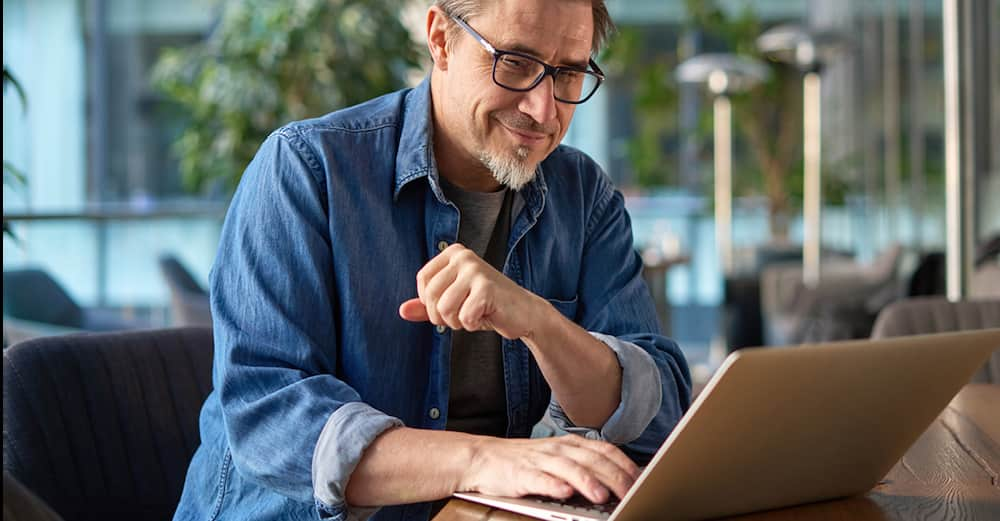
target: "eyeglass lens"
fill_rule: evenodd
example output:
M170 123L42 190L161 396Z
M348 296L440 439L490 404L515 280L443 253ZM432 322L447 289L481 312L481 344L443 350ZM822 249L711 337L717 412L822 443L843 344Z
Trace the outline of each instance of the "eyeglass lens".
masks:
M531 88L540 81L545 72L545 68L542 63L522 56L511 54L504 54L497 57L494 72L494 78L496 82L505 87L517 90L526 90ZM578 101L587 97L597 88L598 80L594 75L579 71L560 69L554 76L554 94L556 98L569 101Z

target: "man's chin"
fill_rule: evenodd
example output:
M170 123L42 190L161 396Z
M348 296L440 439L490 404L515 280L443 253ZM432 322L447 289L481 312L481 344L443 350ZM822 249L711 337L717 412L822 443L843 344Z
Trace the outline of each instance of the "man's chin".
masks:
M498 182L514 190L519 190L534 179L538 164L539 163L530 159L530 152L520 147L513 150L507 150L502 153L488 152L484 151L479 158Z

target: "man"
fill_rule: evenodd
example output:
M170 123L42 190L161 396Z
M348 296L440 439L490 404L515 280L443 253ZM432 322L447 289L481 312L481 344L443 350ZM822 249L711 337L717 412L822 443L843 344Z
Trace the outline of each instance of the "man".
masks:
M641 277L622 197L589 157L559 145L578 102L586 101L603 79L591 56L611 27L601 0L439 0L427 13L427 37L434 70L421 86L275 131L248 167L228 214L211 280L216 348L213 391L201 412L202 443L192 462L176 519L255 519L366 518L427 520L434 502L462 490L504 495L540 494L564 499L577 491L597 503L622 495L688 407L690 376L678 346L658 334L652 303ZM559 425L577 435L540 439L525 439L547 410Z

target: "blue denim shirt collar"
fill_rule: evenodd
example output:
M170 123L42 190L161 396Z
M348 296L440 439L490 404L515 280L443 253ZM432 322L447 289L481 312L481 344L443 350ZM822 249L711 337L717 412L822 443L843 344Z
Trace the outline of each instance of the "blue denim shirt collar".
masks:
M440 187L439 176L434 155L433 143L432 102L429 73L421 83L406 94L405 107L398 150L396 157L396 168L393 193L394 200L398 200L400 191L410 182L426 176L433 192L442 203L447 201ZM519 192L530 212L532 220L536 219L544 207L548 189L545 179L545 170L541 164L537 168L536 177Z

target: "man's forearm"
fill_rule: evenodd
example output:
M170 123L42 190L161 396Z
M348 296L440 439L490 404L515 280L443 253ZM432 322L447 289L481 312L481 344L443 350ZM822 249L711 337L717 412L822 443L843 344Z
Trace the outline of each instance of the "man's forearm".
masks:
M577 426L599 429L604 425L621 402L622 369L615 354L610 348L573 322L567 319L541 298L540 320L531 335L522 339L532 352L557 401L572 422Z
M605 502L614 495L622 499L639 474L639 468L614 445L573 435L538 439L506 439L444 431L433 431L399 427L382 433L369 445L348 481L345 497L348 504L354 507L384 506L442 499L457 491L515 497L535 494L568 499L576 490L593 502Z
M369 446L350 477L345 493L348 504L359 507L393 505L435 500L447 497L457 490L462 476L472 460L476 436L457 432L426 430L400 427L383 432Z

